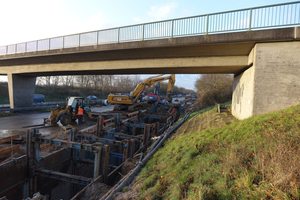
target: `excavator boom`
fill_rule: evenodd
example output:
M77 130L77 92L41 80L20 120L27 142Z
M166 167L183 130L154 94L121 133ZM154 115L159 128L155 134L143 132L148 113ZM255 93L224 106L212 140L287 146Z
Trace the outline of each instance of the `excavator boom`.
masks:
M131 92L130 95L116 95L112 94L108 95L108 102L112 104L127 105L132 105L136 103L138 99L141 95L147 88L152 86L152 85L162 81L169 80L167 93L167 97L168 99L168 95L173 91L175 82L175 74L171 74L170 76L161 77L164 75L162 74L147 78L143 83L138 84L134 91Z

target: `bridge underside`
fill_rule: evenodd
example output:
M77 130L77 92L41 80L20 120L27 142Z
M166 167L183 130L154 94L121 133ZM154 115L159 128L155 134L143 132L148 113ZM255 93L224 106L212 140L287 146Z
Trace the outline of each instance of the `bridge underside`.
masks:
M30 76L69 75L99 74L156 74L160 73L167 74L171 72L179 74L193 74L216 73L228 73L235 74L245 70L248 65L248 56L223 56L221 57L202 57L180 58L156 59L125 60L113 61L105 61L83 62L68 63L46 64L26 65L14 66L13 71L11 71L12 67L2 67L2 70L8 71L8 74L20 74Z
M215 67L229 67L229 69L220 69L220 73L238 73L245 67L245 63L239 64L239 70L236 62L229 64L228 59L240 56L248 56L255 44L260 42L281 41L292 41L296 39L300 39L300 27L289 28L225 33L209 35L203 35L163 39L106 44L78 47L74 48L58 49L5 55L0 57L0 74L5 75L11 73L15 74L38 75L55 75L78 74L82 72L87 75L89 70L93 75L96 71L99 74L121 74L164 73L171 68L176 68L176 73L214 73L218 72ZM216 58L220 61L222 57L228 57L224 64L213 60ZM187 59L191 66L179 61L177 59ZM118 61L118 66L110 67ZM201 70L195 70L194 67L201 67ZM204 68L206 67L212 68L210 70ZM76 69L71 69L73 65ZM191 59L195 59L194 63ZM110 64L107 62L115 62Z
M0 56L0 74L8 75L11 108L31 106L34 89L35 76L102 74L168 74L172 73L181 74L199 74L218 73L235 74L233 93L232 112L235 117L242 119L255 115L286 108L299 103L300 93L300 82L298 78L300 74L300 27L290 28L209 35L187 37L133 42L110 44L64 49L42 51Z

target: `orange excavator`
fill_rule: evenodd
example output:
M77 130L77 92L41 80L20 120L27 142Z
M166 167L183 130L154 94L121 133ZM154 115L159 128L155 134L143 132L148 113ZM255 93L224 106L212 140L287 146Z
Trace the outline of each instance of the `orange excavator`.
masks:
M164 76L164 74L161 74L156 76L150 77L147 79L142 83L138 84L134 91L130 92L130 94L128 95L118 95L112 94L108 95L108 103L115 104L114 109L116 111L122 110L127 111L136 111L144 108L142 103L138 103L137 101L143 92L149 87L159 82L161 82L167 80L169 81L167 90L166 99L169 100L169 95L173 92L175 81L175 74L171 74L170 76Z

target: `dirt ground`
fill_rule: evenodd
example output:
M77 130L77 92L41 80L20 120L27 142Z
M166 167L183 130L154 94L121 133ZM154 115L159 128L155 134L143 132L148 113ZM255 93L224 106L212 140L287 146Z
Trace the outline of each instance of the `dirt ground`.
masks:
M141 184L142 183L136 184L135 182L135 178L130 185L129 185L127 190L125 192L121 192L115 193L113 199L116 200L134 200L138 198L139 194L137 188L139 188Z
M98 183L100 182L93 184L85 190L84 194L83 195L80 199L81 200L94 200L99 199L110 190L111 187L110 187L103 183Z

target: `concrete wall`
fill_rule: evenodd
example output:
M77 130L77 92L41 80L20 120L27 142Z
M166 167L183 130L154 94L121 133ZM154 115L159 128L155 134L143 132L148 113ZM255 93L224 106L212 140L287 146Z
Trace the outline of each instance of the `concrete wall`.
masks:
M234 78L233 88L232 107L232 114L239 119L244 119L252 116L253 114L253 107L254 77L254 67L251 67L248 69L243 73L239 75Z
M284 109L296 105L300 103L300 55L300 41L294 41L290 42L257 43L249 55L249 63L254 65L241 74L235 77L234 82L232 106L232 114L239 119L244 119L254 115L258 115Z
M9 95L10 103L10 107L12 108L25 107L31 107L33 102L33 98L35 90L35 87L36 77L27 76L21 75L8 74L7 76L8 80Z
M254 88L253 115L257 115L279 110L284 109L299 104L300 94L300 41L295 41L291 42L267 43L256 44L256 53L254 62L255 68L254 82L255 82Z
M248 55L242 56L220 56L200 57L178 58L154 59L123 60L107 61L79 62L73 62L52 64L38 64L24 65L6 66L0 67L0 71L7 71L14 74L24 74L33 76L56 75L79 75L88 74L92 75L99 74L149 74L178 73L189 74L193 73L197 74L202 73L237 73L247 67Z

